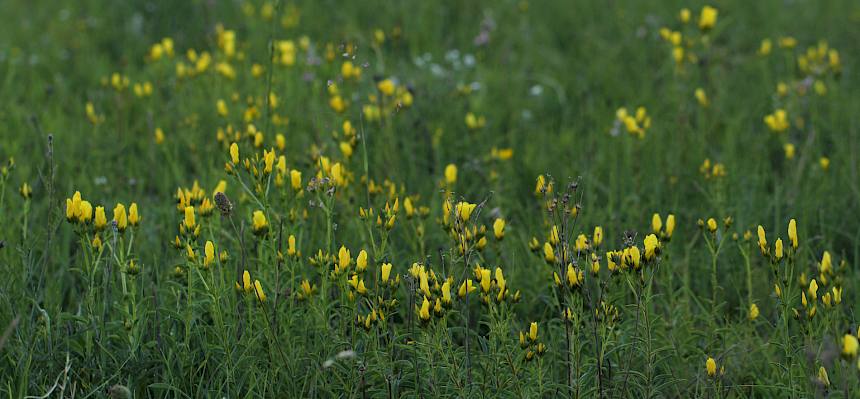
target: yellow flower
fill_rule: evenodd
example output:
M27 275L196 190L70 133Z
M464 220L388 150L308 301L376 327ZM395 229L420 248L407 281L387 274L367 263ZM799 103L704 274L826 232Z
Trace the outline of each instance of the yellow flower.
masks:
M702 8L700 15L699 22L699 28L704 31L713 28L716 22L718 14L718 10L708 5L707 5Z
M755 320L759 315L759 309L755 303L754 303L750 305L748 318L751 320Z
M538 323L536 322L531 322L529 329L529 331L528 338L532 341L536 341L538 336Z
M679 14L679 18L681 22L685 24L688 23L691 17L691 13L689 9L688 8L684 8L680 10Z
M603 230L601 226L595 226L592 238L592 244L594 247L598 247L602 244L603 238Z
M791 243L791 245L793 249L797 249L798 245L798 240L796 223L795 219L791 219L789 223L788 230L788 236Z
M708 375L712 377L716 376L716 364L715 360L711 357L707 357L709 358L706 361L706 370Z
M290 175L291 187L296 191L300 191L302 188L302 176L301 171L296 170L292 170L290 171Z
M807 291L809 295L809 297L813 300L817 299L818 296L817 293L819 287L818 286L816 279L812 279L809 284L808 290Z
M252 286L250 274L248 270L244 270L242 278L243 284L242 288L246 293L250 293L251 292Z
M464 298L468 292L469 293L474 292L477 288L473 285L473 281L471 279L467 279L467 280L463 282L459 288L458 293L459 297Z
M481 272L480 278L480 282L482 290L486 293L488 293L491 287L491 273L490 269L482 269Z
M155 129L154 135L154 139L156 144L159 145L163 143L165 139L165 136L163 131L160 127Z
M450 304L452 301L451 290L451 280L447 280L442 284L441 288L442 294L442 300L445 305Z
M466 202L459 202L456 206L455 211L456 209L456 214L460 220L464 222L468 222L472 213L477 205Z
M823 253L822 259L820 263L819 269L822 274L828 274L832 273L832 263L831 256L828 250Z
M818 381L823 385L826 387L830 387L830 382L826 369L822 366L820 366L818 372Z
M759 55L764 56L769 55L771 51L772 47L772 43L771 39L767 38L763 39L760 45L758 52Z
M29 184L25 182L26 183L23 183L19 190L19 192L24 199L29 199L32 195L32 189Z
M694 90L694 95L699 104L703 107L708 107L709 105L709 101L705 92L702 88L698 88Z
M114 207L114 220L116 224L117 228L119 232L123 232L126 228L128 224L128 220L125 207L123 204L119 203Z
M390 79L385 79L378 82L377 87L382 94L386 96L391 96L394 92L395 86L394 82Z
M389 279L392 268L392 264L390 263L383 263L381 266L381 282L386 283Z
M359 272L363 272L367 267L367 259L368 255L366 251L362 249L356 259L356 271Z
M821 168L823 171L827 171L829 168L830 163L830 159L826 157L821 157L819 160L819 164Z
M786 159L790 159L789 160L794 158L796 152L796 148L794 144L790 143L785 143L783 147Z
M341 271L345 270L351 265L352 261L351 255L349 250L345 246L341 246L338 253L338 266Z
M196 225L195 210L193 206L186 206L184 210L184 219L183 223L185 228L189 233L193 231Z
M132 203L129 208L128 219L128 223L132 226L138 226L141 219L138 210L138 206L136 203Z
M234 165L238 165L240 161L239 156L239 149L237 143L236 144L235 142L231 144L230 149L230 153L231 161Z
M421 306L418 313L421 320L427 322L430 318L430 304L426 296L424 298Z
M777 260L783 259L782 258L784 254L783 251L783 243L781 239L782 238L778 238L775 243L775 246L774 255Z
M660 233L662 229L662 221L661 216L657 213L652 214L652 219L651 223L652 227L652 231L656 234Z
M848 358L853 358L857 357L858 353L858 338L851 334L845 334L843 338L842 355Z
M768 245L766 237L766 233L762 225L757 226L758 244L761 250L762 254L766 254L767 252L767 247Z
M444 172L445 180L446 184L450 186L456 183L458 178L458 170L456 164L448 164L445 168Z
M717 229L717 224L714 218L710 218L707 220L707 224L708 230L712 233L714 233Z
M100 231L103 230L107 223L107 221L104 207L100 206L96 206L95 211L94 226L96 231Z
M768 127L772 131L777 133L786 131L790 126L788 119L787 112L783 109L777 109L771 114L764 116L764 122Z
M493 226L494 235L498 240L502 240L504 237L505 232L504 231L506 223L504 219L500 218L498 218L494 221Z
M266 300L266 296L264 292L261 284L259 280L255 280L254 283L254 287L256 295L260 301L261 302L265 302Z
M264 163L264 173L269 174L272 172L275 159L275 153L273 148L269 151L264 150L264 157L263 155Z
M544 255L545 259L547 263L554 263L556 259L555 257L554 250L552 246L549 242L545 242L543 247Z
M268 230L268 223L264 213L259 210L253 212L252 219L252 228L254 233L258 235L264 235Z
M673 234L675 227L675 215L673 214L669 214L666 219L665 234L667 238L671 238Z
M79 205L78 213L77 217L79 222L84 224L89 222L92 218L93 210L91 203L87 201L82 200Z
M644 239L644 243L645 253L644 255L646 260L653 260L656 256L656 252L660 245L659 241L655 234L650 234Z
M207 267L212 264L215 258L215 254L214 245L211 241L206 241L204 249L204 267Z

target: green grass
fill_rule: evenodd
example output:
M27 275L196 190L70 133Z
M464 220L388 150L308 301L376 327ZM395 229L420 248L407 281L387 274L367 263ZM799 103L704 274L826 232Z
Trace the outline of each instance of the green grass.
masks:
M270 2L273 20L261 17L264 1L117 2L88 0L65 3L0 2L0 141L0 273L0 392L7 396L123 397L122 386L134 397L857 397L858 359L840 356L845 334L858 334L856 260L860 258L860 202L857 63L860 5L850 1L714 1L719 14L715 27L703 33L697 26L703 3L515 1L439 2ZM103 251L93 248L94 225L66 222L66 200L77 191L112 220L115 203L138 204L143 221L123 233L102 230ZM608 252L636 246L643 252L653 213L674 214L678 224L670 241L663 228L658 258L642 259L643 269L609 272ZM302 172L302 194L291 188L289 175L264 174L263 150L273 148L282 133L286 168ZM778 262L760 253L755 228L764 226L772 255L778 236L787 246L789 219L797 219L800 247ZM566 282L566 262L546 262L542 248L555 224L562 242L549 248L585 272L579 288L557 287L552 272ZM822 41L840 53L840 68L814 72L800 68L798 57ZM181 233L184 206L177 207L177 189L189 190L196 181L205 192L194 199L200 236ZM645 107L652 123L641 140L615 125L617 109ZM446 198L480 204L465 226L479 233L458 251L464 226L443 211ZM199 214L201 203L223 179L234 208L229 216ZM481 286L465 300L456 293L478 264L491 270L490 300L482 304ZM419 310L425 295L434 303L449 276L454 301L422 323ZM177 63L190 65L186 51L209 52L214 62L197 77L178 76ZM677 66L661 27L682 31L685 48L697 58ZM297 50L295 66L278 65L269 43L292 39ZM264 286L266 301L233 288L245 269ZM762 119L779 108L787 109L790 129L772 133ZM604 228L603 244L580 251L573 248L579 233L591 237L595 225ZM236 164L234 175L224 171L233 141L258 173ZM176 55L148 61L152 44L171 37ZM230 57L219 44L218 25L235 32L237 54ZM334 188L320 155L342 166L347 180ZM230 255L204 268L205 241ZM699 169L705 160L725 166L725 177L706 177ZM342 79L341 63L349 59L363 71L359 80ZM329 105L332 82L349 105L340 114ZM253 235L253 211L267 215L268 235ZM332 277L342 245L351 251L352 264ZM521 347L519 339L533 321L539 324L537 341ZM555 183L543 199L534 193L538 174ZM368 118L361 108L381 99L383 119ZM412 263L426 266L429 296L423 293ZM390 262L397 287L381 283L381 264ZM396 96L383 95L376 83L389 77L397 85ZM132 85L119 91L108 83L113 72L127 77ZM821 288L805 307L800 301L813 277ZM468 112L486 119L485 127L470 130L464 122ZM841 287L842 303L825 305L823 295ZM494 219L506 220L504 241L493 237ZM501 267L509 293L501 302L496 267ZM153 94L138 97L131 86L150 81ZM356 257L361 249L368 252L367 271L356 271ZM234 80L215 72L219 61L233 66ZM370 292L360 296L348 281L355 274ZM309 298L298 298L305 278L317 288ZM94 124L84 114L87 101L104 120ZM457 183L444 184L448 164L457 165ZM824 251L832 255L833 272L820 271ZM677 16L683 6L691 7L692 19L686 26ZM770 55L756 54L766 37L774 41ZM288 255L288 236L294 235L301 255ZM491 156L493 149L513 149L510 160ZM710 104L703 108L692 93L703 88ZM783 35L797 39L794 49L777 46ZM722 370L712 377L705 368L710 356ZM367 329L354 321L380 311ZM599 256L600 275L590 273L592 254ZM760 308L760 317L748 320L750 301ZM216 101L225 100L230 113L218 115ZM257 148L248 124L264 134ZM356 128L354 137L342 133L344 120ZM696 222L716 220L715 234ZM790 85L787 96L776 93L779 81ZM31 199L18 194L24 183L32 187ZM786 143L795 145L794 158L785 157ZM164 130L164 143L154 140L156 127ZM418 210L407 218L406 197ZM353 153L347 158L339 147L344 140ZM360 208L373 210L373 217L360 218ZM252 103L258 115L243 118ZM406 88L414 101L402 105ZM580 206L576 218L563 210ZM570 307L573 321L560 317ZM529 249L533 236L542 249ZM253 63L264 70L252 77Z

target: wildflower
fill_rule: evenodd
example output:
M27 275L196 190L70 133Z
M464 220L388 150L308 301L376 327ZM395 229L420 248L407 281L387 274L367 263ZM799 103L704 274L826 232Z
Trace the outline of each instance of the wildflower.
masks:
M709 218L707 221L707 227L710 232L713 233L717 230L717 224L714 218Z
M356 271L359 272L363 272L367 267L367 259L368 255L366 251L362 249L356 259Z
M214 244L210 241L206 241L204 248L204 267L208 267L213 263L215 256Z
M764 56L769 55L771 51L772 47L772 43L771 39L767 38L763 39L760 45L758 52L759 55Z
M456 164L448 164L444 171L445 181L447 185L451 186L457 182L458 174L458 170Z
M255 293L260 302L265 302L266 300L266 296L264 292L261 284L259 280L255 280L254 283L254 287Z
M702 107L708 107L709 105L709 101L704 89L700 88L696 88L694 92L694 96L698 102Z
M650 261L654 259L659 248L660 244L655 234L649 234L644 240L644 244L645 252L644 256L646 260Z
M759 309L755 303L753 303L750 305L748 318L751 320L755 320L759 315Z
M574 245L574 247L578 252L582 252L588 249L588 241L587 237L583 234L579 234L576 239Z
M793 249L797 249L798 245L797 228L795 219L791 219L789 223L788 230L788 236L791 243L791 246Z
M533 342L537 340L538 336L538 323L536 322L531 322L529 329L528 338Z
M782 238L778 238L775 243L775 247L774 254L776 260L781 260L783 257L783 243L781 239Z
M243 284L242 288L246 293L250 293L252 288L252 286L250 274L248 270L244 270L243 272L242 279Z
M622 262L624 266L631 267L636 270L640 269L640 251L637 246L632 246L627 248L623 251L622 258Z
M478 288L473 285L473 281L470 279L468 279L463 282L459 288L458 292L458 296L464 299L468 292L469 293L473 292Z
M845 334L843 338L841 355L845 357L851 359L856 358L858 354L858 338L851 334Z
M98 205L95 209L94 227L97 232L103 230L107 223L104 207Z
M459 219L464 222L468 222L472 213L477 205L466 202L459 202L456 206L456 214Z
M595 226L592 237L592 244L595 248L600 246L602 244L603 238L603 230L601 226Z
M351 265L352 261L351 255L349 250L343 246L341 246L338 253L338 268L342 271L347 269Z
M114 207L114 221L119 232L124 232L128 224L128 220L125 207L123 204L119 203Z
M808 292L810 298L813 300L817 299L817 292L819 287L817 283L816 279L812 279L809 284L807 292Z
M708 357L706 361L706 369L708 376L713 377L716 375L716 364L715 360L711 357Z
M830 387L830 382L826 369L822 366L820 366L818 372L818 377L817 377L819 382L826 387Z
M140 219L141 219L138 210L138 206L136 203L132 203L129 208L128 217L128 222L131 226L135 227L139 225Z
M547 263L554 263L556 259L555 256L554 250L552 246L549 242L545 242L543 248L544 256Z
M493 222L493 227L494 235L497 240L502 240L504 237L505 232L504 231L506 223L504 219L500 218L498 218Z
M192 232L196 225L195 210L193 206L186 206L184 209L184 219L183 223L186 231Z
M80 203L77 217L79 222L85 224L89 222L92 218L93 210L91 203L87 201L83 200Z
M237 143L236 144L235 142L231 144L230 149L230 153L231 161L234 165L238 165L240 162L239 153L239 149Z
M699 22L699 27L702 31L706 31L710 29L715 25L717 18L718 14L718 10L708 5L707 5L702 8L700 15Z
M758 244L762 253L762 254L766 255L768 251L768 244L766 238L766 234L764 229L760 224L757 228L758 242Z
M302 178L301 171L295 170L291 170L290 173L290 177L291 187L296 191L300 191L302 188Z
M675 218L674 214L669 214L666 219L666 225L665 234L667 238L671 238L675 228Z
M392 267L392 263L383 263L381 266L381 280L383 284L387 283L389 279Z
M452 301L451 293L451 289L450 287L451 283L450 280L446 280L443 284L441 288L442 294L442 299L443 303L447 305L451 303Z
M830 159L826 157L821 157L819 160L819 165L823 171L827 171L829 168L830 163Z
M684 24L688 23L690 20L691 16L691 12L688 8L684 8L680 10L679 15L679 20Z
M268 230L268 223L265 215L262 211L258 210L253 212L252 219L252 227L254 234L259 235L265 235Z
M535 193L538 197L542 197L544 195L552 192L553 187L552 182L548 182L546 178L542 175L539 175L536 180Z
M27 199L31 198L32 194L32 189L27 182L23 183L19 190L20 195L25 199Z
M786 159L790 159L789 160L794 158L796 152L796 148L794 144L790 143L785 143L783 147Z
M263 155L264 163L264 174L271 174L273 167L275 159L275 153L273 148L269 151L264 150L264 157Z
M790 126L788 121L787 112L783 109L777 109L771 114L764 116L764 122L768 127L772 131L778 133L786 131Z
M426 296L425 295L421 306L418 312L418 314L421 320L425 322L430 320L430 314L429 312L430 308L430 304Z
M394 92L395 86L394 82L390 79L384 79L377 83L377 88L383 95L387 96L391 96Z
M661 217L658 213L654 213L652 216L651 226L652 224L652 230L655 234L659 234L662 229L662 221Z

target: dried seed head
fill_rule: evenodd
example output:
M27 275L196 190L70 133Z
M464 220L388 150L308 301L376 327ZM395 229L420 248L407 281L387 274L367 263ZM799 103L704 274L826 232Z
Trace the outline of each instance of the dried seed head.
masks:
M227 196L222 192L217 192L214 197L215 203L217 207L223 216L230 216L231 212L232 212L233 206L231 202Z

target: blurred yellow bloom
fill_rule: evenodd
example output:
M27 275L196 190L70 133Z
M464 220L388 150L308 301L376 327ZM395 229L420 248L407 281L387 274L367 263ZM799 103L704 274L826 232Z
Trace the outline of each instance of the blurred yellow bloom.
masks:
M706 369L708 376L714 377L716 374L716 364L715 360L711 357L708 357L706 361Z
M258 235L264 235L268 230L268 223L264 213L259 210L253 211L252 220L252 228L254 233Z
M704 31L713 28L716 22L718 14L718 10L708 5L707 5L702 8L700 15L699 22L699 28Z
M128 220L125 206L119 202L114 209L114 220L116 224L117 230L122 233L127 227L128 225Z

